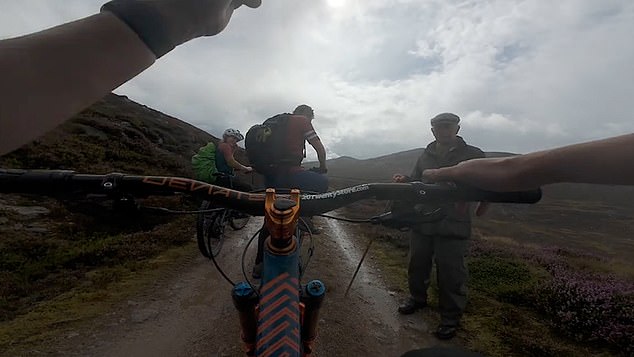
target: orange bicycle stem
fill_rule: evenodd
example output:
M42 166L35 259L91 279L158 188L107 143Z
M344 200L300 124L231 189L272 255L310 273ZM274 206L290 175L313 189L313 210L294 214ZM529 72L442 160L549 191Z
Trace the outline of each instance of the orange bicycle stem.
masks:
M265 201L265 223L270 235L269 245L273 253L282 254L291 251L294 247L292 238L297 226L300 208L300 191L296 189L291 190L289 198L277 198L274 189L270 188L266 190Z

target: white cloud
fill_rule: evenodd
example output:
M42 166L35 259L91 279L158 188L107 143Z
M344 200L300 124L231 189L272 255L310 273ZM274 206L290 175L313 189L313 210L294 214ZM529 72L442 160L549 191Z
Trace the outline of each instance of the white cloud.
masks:
M197 40L182 46L159 61L153 67L116 91L217 134L230 125L244 130L278 112L288 111L301 102L314 106L317 116L314 125L331 153L361 157L370 157L426 145L432 139L428 119L438 112L451 111L463 116L462 133L468 141L487 149L522 152L634 131L631 115L634 111L634 46L630 38L634 30L634 2L624 1L565 0L555 3L537 0L444 1L384 0L337 0L315 1L278 0L265 2L259 10L239 9L227 30L215 38ZM23 34L96 12L102 1L1 0L0 38Z

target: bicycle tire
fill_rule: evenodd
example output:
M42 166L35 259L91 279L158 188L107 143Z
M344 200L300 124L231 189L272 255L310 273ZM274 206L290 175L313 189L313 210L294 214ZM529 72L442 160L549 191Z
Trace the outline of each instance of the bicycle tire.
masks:
M208 248L211 253L214 257L218 256L222 248L224 242L225 236L225 228L227 221L226 217L227 211L223 210L218 213L216 213L215 218L210 223L206 233L206 240Z
M204 237L204 233L205 215L207 214L202 213L198 213L196 223L196 234L197 242L199 250L204 257L210 258L210 254L207 248ZM209 201L203 201L200 206L199 210L204 210L208 209L210 204Z
M232 210L229 215L229 224L233 230L240 230L244 228L248 223L251 217L247 215L242 217L237 217L236 213L240 214L242 213Z
M224 240L224 225L218 220L224 220L225 211L218 212L204 213L199 213L197 217L197 243L202 255L208 258L214 257L218 255L222 247ZM199 210L206 210L211 208L211 201L203 201Z

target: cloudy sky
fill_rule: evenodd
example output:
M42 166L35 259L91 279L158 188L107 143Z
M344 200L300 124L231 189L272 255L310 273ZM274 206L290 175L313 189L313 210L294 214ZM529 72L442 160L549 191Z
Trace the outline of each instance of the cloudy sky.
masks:
M199 127L217 136L227 127L236 127L242 131L276 113L289 111L302 102L313 106L317 117L313 123L332 156L342 155L367 158L423 146L433 139L429 130L429 118L439 112L452 111L462 117L462 135L470 142L486 150L524 152L634 131L634 1L624 0L517 0L481 1L419 0L263 0L263 6L256 10L240 8L225 31L216 37L199 39L179 47L142 74L115 91ZM0 0L0 39L36 31L95 13L104 1L80 0Z

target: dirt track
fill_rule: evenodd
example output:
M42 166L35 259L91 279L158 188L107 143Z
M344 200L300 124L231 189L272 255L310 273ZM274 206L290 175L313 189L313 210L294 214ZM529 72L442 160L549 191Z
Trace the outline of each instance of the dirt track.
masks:
M125 302L118 308L94 322L89 329L68 334L65 338L44 348L33 351L33 355L88 356L243 356L239 333L237 315L230 298L230 287L208 261L196 254L155 282L152 288ZM408 350L438 344L429 332L422 313L404 317L396 313L398 295L386 289L377 270L364 263L348 297L343 296L363 247L355 247L347 234L346 226L333 221L318 220L324 233L314 237L316 250L303 281L319 277L327 286L326 299L322 310L315 356L345 356L354 355L377 356L397 356ZM254 219L243 231L231 232L218 259L231 279L240 280L240 257L248 239L258 227L259 219ZM251 267L255 247L251 247L247 256L247 268ZM367 237L355 237L356 242L367 243Z

